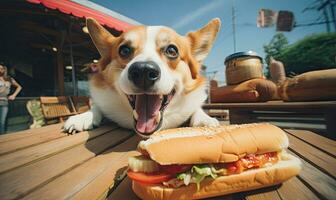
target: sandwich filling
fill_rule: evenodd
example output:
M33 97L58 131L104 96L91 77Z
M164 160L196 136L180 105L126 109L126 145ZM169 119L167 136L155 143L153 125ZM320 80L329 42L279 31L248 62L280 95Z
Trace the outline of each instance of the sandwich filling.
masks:
M176 188L191 184L196 184L198 189L200 188L200 183L204 180L208 178L214 179L221 176L226 176L234 174L238 174L248 170L265 167L269 167L277 163L281 160L285 160L288 155L284 150L280 152L272 152L261 154L250 154L245 156L234 162L226 163L215 163L188 165L161 165L151 159L147 156L141 155L143 156L133 157L129 159L129 169L127 174L132 180L146 184L161 184L167 187L171 187Z

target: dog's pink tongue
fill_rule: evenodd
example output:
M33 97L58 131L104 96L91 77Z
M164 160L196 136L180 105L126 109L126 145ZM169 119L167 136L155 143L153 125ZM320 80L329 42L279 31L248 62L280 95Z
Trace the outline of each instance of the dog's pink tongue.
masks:
M153 132L158 124L156 122L156 118L160 111L159 112L161 105L162 100L161 102L159 95L148 95L142 94L144 95L137 95L136 97L136 101L135 108L137 112L139 117L138 118L136 126L137 131L141 133L149 133Z

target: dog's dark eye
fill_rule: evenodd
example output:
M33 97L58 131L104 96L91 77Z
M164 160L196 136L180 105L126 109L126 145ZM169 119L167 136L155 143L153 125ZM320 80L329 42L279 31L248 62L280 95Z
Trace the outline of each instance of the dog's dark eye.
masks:
M132 54L133 50L130 46L126 45L121 45L119 48L119 53L122 58L126 58L130 56Z
M174 45L171 44L166 47L164 52L167 57L171 59L176 59L179 55L177 47Z

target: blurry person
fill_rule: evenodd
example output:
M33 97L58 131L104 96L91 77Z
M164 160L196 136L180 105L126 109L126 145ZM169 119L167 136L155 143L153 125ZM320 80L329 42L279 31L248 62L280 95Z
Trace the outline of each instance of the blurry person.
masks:
M22 87L12 78L7 75L7 67L3 65L0 64L0 134L4 134L6 129L6 119L8 111L8 100L15 100L17 94L21 91ZM11 86L15 87L15 89L14 93L10 95L10 90Z

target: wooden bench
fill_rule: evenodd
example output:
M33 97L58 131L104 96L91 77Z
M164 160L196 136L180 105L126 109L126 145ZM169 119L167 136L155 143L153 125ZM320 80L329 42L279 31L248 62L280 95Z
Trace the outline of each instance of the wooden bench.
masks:
M63 122L65 118L77 114L76 110L72 101L71 98L64 96L41 96L40 99L41 104L42 112L47 123L48 123L52 120L57 120L61 122Z
M309 129L318 132L324 133L328 137L336 140L336 101L326 101L304 102L294 102L272 101L261 103L216 103L206 104L202 107L205 109L229 109L229 119L231 124L251 123L256 122L268 121L284 128L294 128L301 129L299 128Z
M89 97L85 96L41 96L40 99L43 116L48 124L60 122L62 122L68 117L73 115L80 114L87 111L91 108L90 101Z
M90 131L86 131L73 135L66 135L60 131L62 123L48 126L0 136L0 199L80 199L103 199L107 198L112 200L138 199L131 189L131 182L125 175L128 157L138 154L135 150L140 138L131 131L120 128L114 124L105 125ZM303 169L299 175L280 185L263 189L217 197L211 199L247 199L252 200L257 199L261 200L265 199L335 199L336 195L336 142L309 131L301 130L287 130L290 142L289 152L302 159Z

